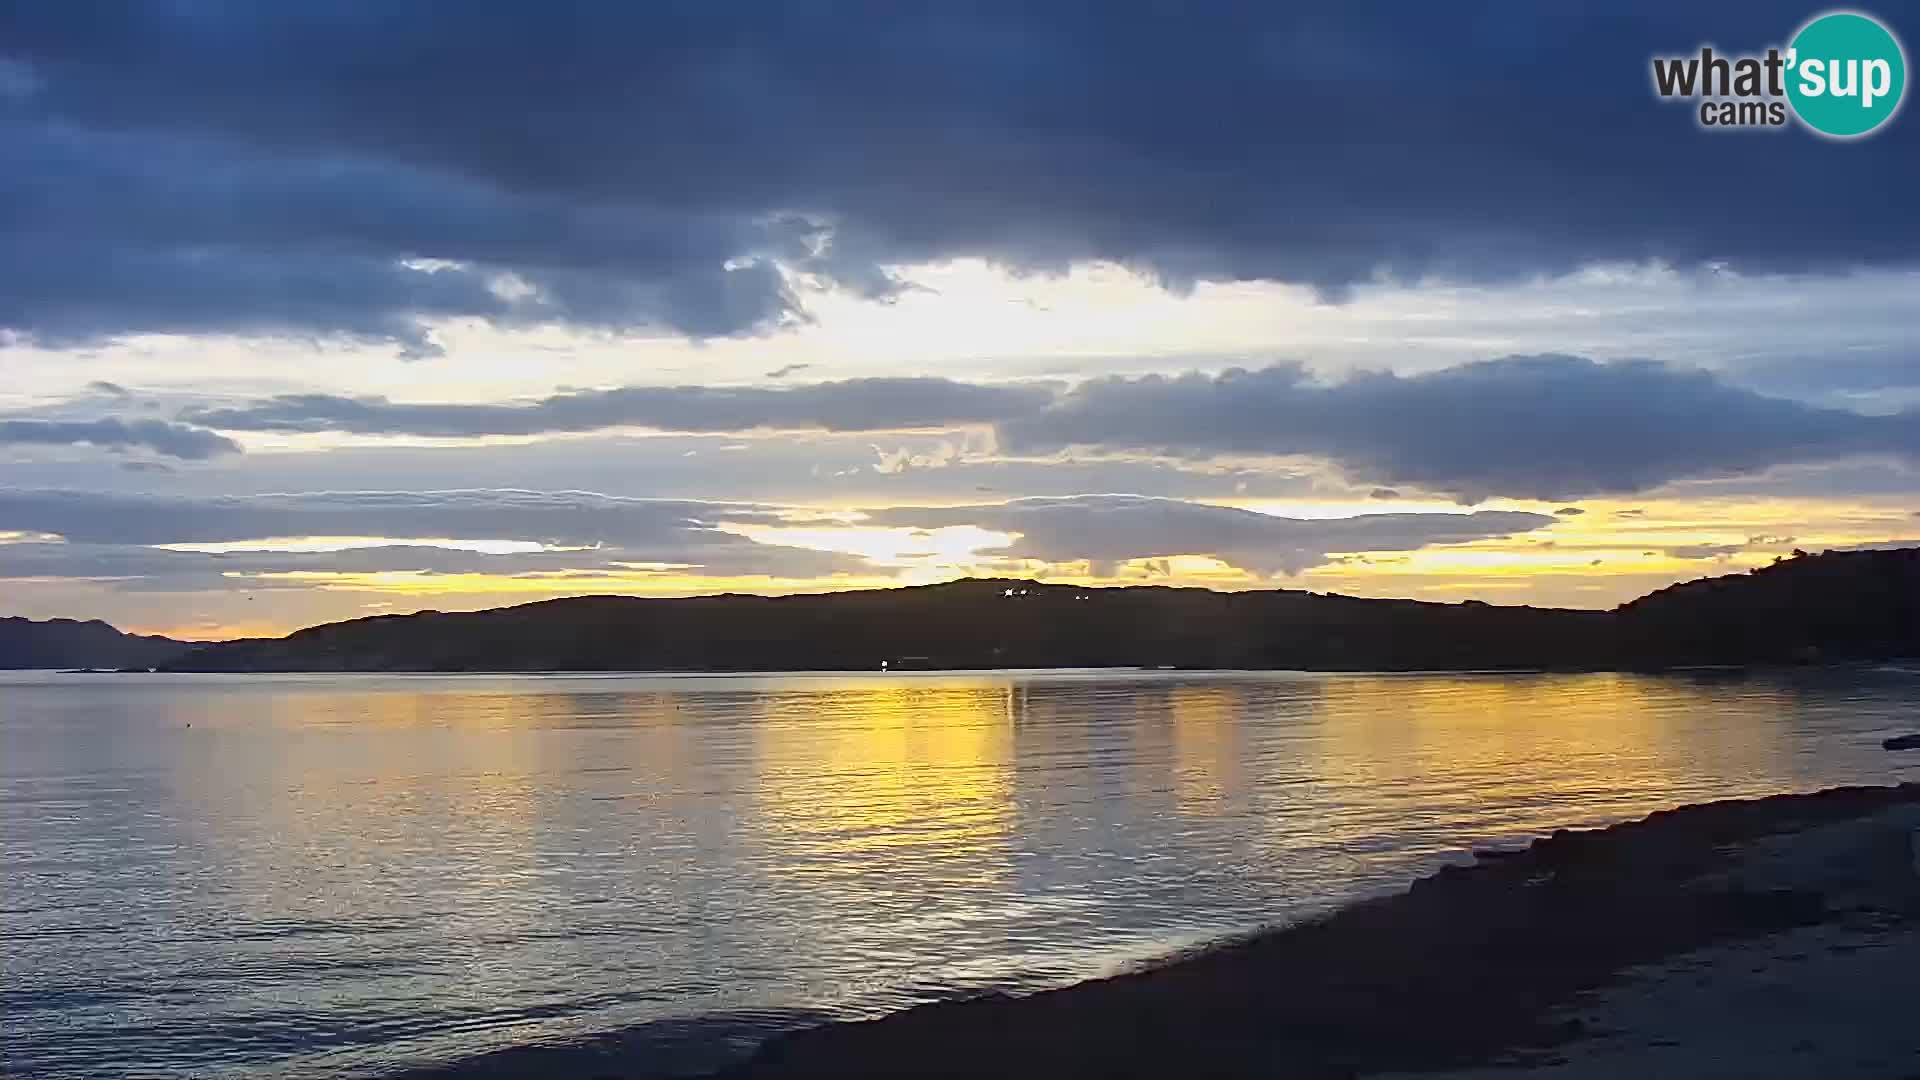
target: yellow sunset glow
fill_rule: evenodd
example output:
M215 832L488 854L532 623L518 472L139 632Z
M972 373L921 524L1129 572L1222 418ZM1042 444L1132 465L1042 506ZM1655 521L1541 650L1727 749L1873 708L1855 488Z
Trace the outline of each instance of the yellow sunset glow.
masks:
M688 574L675 569L616 572L593 570L558 571L505 575L411 571L350 572L338 571L282 571L251 573L227 573L226 577L268 583L299 583L323 591L373 593L425 598L451 595L512 596L519 600L552 596L615 594L678 596L732 591L774 593L886 587L901 583L891 576L834 575L816 578L780 578L768 576L709 576Z
M498 572L362 571L298 568L226 571L231 588L187 594L127 591L123 577L55 578L0 575L16 595L82 589L130 608L126 629L200 639L278 635L323 621L372 613L481 608L557 597L605 594L670 597L732 592L777 594L929 584L970 576L1018 577L1086 587L1151 584L1223 589L1294 588L1368 596L1606 608L1677 581L1755 569L1799 547L1812 551L1912 537L1913 512L1901 503L1868 500L1759 498L1699 500L1645 499L1580 500L1577 514L1562 514L1566 504L1497 499L1471 509L1518 510L1552 516L1552 525L1514 536L1404 550L1329 552L1330 561L1295 575L1266 575L1201 553L1104 561L1016 559L1020 534L967 524L924 529L872 525L859 511L795 507L789 516L806 524L721 524L720 529L756 543L852 556L861 563L843 572L806 575L709 573L693 563L623 561L589 548L565 549L533 542L465 537L288 536L226 542L157 545L171 552L310 555L404 544L503 556ZM1232 504L1295 518L1320 519L1384 512L1464 512L1467 508L1439 500L1356 501L1339 497ZM515 570L511 556L567 550L582 552L577 568ZM0 538L0 543L59 542L56 536L22 533Z
M1017 540L1020 534L988 530L968 525L923 529L851 525L840 527L771 526L722 524L720 530L772 545L861 556L878 566L907 567L928 564L959 567L981 565L992 558L983 552L1007 547Z

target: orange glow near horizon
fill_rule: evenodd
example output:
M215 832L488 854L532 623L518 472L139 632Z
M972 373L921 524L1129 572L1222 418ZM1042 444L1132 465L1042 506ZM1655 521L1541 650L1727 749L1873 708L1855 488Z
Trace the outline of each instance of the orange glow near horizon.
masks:
M270 583L303 583L320 590L426 597L450 595L497 595L506 597L626 594L645 596L679 596L724 592L788 593L890 587L901 583L892 577L843 575L794 579L765 576L704 576L683 573L681 566L629 571L573 570L507 575L413 571L344 572L326 571L294 571L228 575Z

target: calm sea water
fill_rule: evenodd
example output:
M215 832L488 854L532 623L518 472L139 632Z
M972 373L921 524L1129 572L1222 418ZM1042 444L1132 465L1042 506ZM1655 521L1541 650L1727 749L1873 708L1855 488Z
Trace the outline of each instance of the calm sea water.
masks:
M1023 989L1071 981L1401 883L1474 844L1618 820L1691 800L1920 777L1920 766L1878 747L1886 733L1920 728L1920 672L1883 669L1753 675L1411 676L1062 672L868 676L0 676L0 1071L20 1075L373 1075L511 1046L618 1034L634 1059L662 1072L717 1063L766 1032L826 1016L865 1016L984 987Z

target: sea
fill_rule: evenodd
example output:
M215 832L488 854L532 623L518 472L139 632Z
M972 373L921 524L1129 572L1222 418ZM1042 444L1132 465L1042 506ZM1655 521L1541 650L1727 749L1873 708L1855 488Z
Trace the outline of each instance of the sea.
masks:
M989 991L1020 993L1114 973L1390 890L1472 851L1702 800L1920 779L1920 753L1888 753L1881 739L1920 728L1920 668L1854 667L1668 674L1343 674L1137 671L684 675L220 675L0 673L0 1073L15 1077L363 1077L474 1072L518 1061L551 1076L590 1059L641 1077L693 1076L738 1059L778 1032Z

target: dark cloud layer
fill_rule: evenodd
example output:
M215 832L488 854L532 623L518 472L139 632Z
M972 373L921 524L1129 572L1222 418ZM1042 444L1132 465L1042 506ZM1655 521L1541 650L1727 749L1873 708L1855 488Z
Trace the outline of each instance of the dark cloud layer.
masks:
M639 551L608 547L591 550L488 553L404 543L335 552L203 552L100 543L0 543L0 579L107 580L123 591L151 592L256 590L266 588L309 589L316 585L315 578L289 575L380 574L456 575L549 575L557 591L592 589L594 580L616 579L604 591L622 591L637 575L650 572L785 578L807 578L872 570L856 557L749 541L720 534L718 538L689 534L685 543Z
M616 498L592 493L476 489L427 493L339 492L197 498L0 490L0 531L59 537L61 542L0 543L0 578L106 578L140 589L230 588L260 573L415 571L441 573L613 572L633 563L696 567L705 575L764 574L797 578L875 569L855 556L780 546L777 532L753 540L721 526L835 523L800 511L754 504ZM1467 514L1381 514L1331 520L1287 519L1226 507L1143 496L1084 495L959 506L874 509L862 524L926 529L966 524L1021 534L1012 546L993 555L1053 562L1092 561L1104 571L1123 560L1206 554L1259 574L1292 573L1324 563L1335 552L1410 549L1528 532L1553 523L1544 514L1486 511ZM167 550L157 545L210 544L309 536L385 537L386 545L335 552L203 552ZM431 546L433 540L519 540L551 545L557 549L495 554Z
M740 387L634 387L560 394L526 404L401 404L378 398L354 398L317 394L284 396L238 407L198 410L185 415L195 423L226 430L300 432L338 431L355 433L458 437L593 431L626 425L684 432L728 432L761 429L821 429L831 431L872 431L947 427L996 421L1038 410L1051 398L1051 391L1037 387L971 385L938 378L868 378L784 388Z
M180 587L189 576L201 587L217 587L220 574L324 570L350 572L409 570L438 573L558 571L607 572L631 563L694 567L706 575L812 576L867 569L859 558L757 542L718 528L723 523L772 523L786 519L778 509L753 504L619 498L591 493L477 489L433 492L334 492L197 498L100 494L91 492L0 490L0 531L56 535L66 542L0 544L0 577L64 577L165 578L164 587ZM397 542L380 547L325 553L271 552L202 553L159 550L154 545L211 544L313 536L385 538ZM578 549L491 554L421 545L427 540L512 540Z
M191 423L229 431L344 432L435 436L526 435L635 426L682 432L814 429L868 431L992 424L1000 454L1038 458L1078 448L1106 454L1152 454L1201 461L1211 458L1301 456L1332 461L1357 483L1402 485L1473 499L1495 496L1554 499L1644 490L1688 478L1738 475L1776 466L1875 453L1920 457L1920 412L1879 417L1762 395L1703 371L1682 371L1649 362L1603 364L1575 356L1508 357L1413 375L1373 373L1322 383L1301 366L1094 380L1061 391L1034 385L993 386L934 379L869 379L774 388L637 387L568 393L525 404L408 404L324 395L295 395L181 414Z
M1028 451L1084 446L1197 456L1228 454L1308 455L1330 459L1357 479L1411 485L1473 499L1497 495L1548 499L1645 490L1680 478L1744 473L1775 465L1873 453L1920 455L1920 414L1870 416L1770 397L1727 385L1706 372L1684 372L1647 362L1604 364L1570 356L1511 357L1415 375L1365 374L1332 384L1317 382L1296 365L1174 377L1106 378L1080 384L1044 412L1000 426L1003 446Z
M283 537L321 536L382 537L397 539L498 539L571 546L610 544L637 547L680 536L688 530L710 532L730 543L735 538L714 529L720 523L770 523L780 519L779 509L747 503L622 498L585 492L545 492L487 489L418 492L344 491L189 498L61 491L0 490L0 530L57 534L73 542L124 544L211 543Z
M897 507L868 515L876 523L928 528L965 524L1022 534L1005 555L1051 562L1090 560L1105 574L1116 562L1181 555L1208 555L1234 566L1261 574L1291 574L1325 563L1333 553L1415 549L1433 544L1463 542L1528 532L1554 523L1550 516L1512 511L1483 511L1461 514L1374 514L1335 519L1293 519L1234 508L1169 499L1116 495L1088 495L1065 498L1031 498L996 504L943 507Z
M902 287L888 267L947 256L980 256L1035 270L1097 257L1135 266L1178 288L1199 279L1296 281L1333 293L1377 276L1495 278L1562 271L1595 260L1655 258L1773 273L1913 262L1920 237L1905 191L1920 145L1900 132L1840 146L1800 134L1716 137L1650 93L1647 57L1714 44L1737 51L1781 43L1808 13L1803 4L1616 4L1603 12L1548 5L1103 5L535 5L483 0L454 9L424 0L322 6L209 2L16 4L0 9L0 133L10 156L0 189L0 327L55 342L140 331L340 333L431 349L418 320L459 316L709 335L755 332L803 318L808 280L883 298Z
M413 354L435 350L420 321L471 316L504 325L551 323L618 329L650 324L695 337L765 330L798 311L774 265L747 253L768 248L767 228L587 204L508 192L487 180L429 173L401 162L187 133L75 128L39 112L36 98L11 106L0 98L0 134L13 160L1 182L0 325L54 346L127 332L336 334L401 342Z
M116 418L88 420L0 419L0 445L88 445L115 450L144 449L177 459L198 460L241 451L239 445L229 438L204 428L157 420L127 420Z

